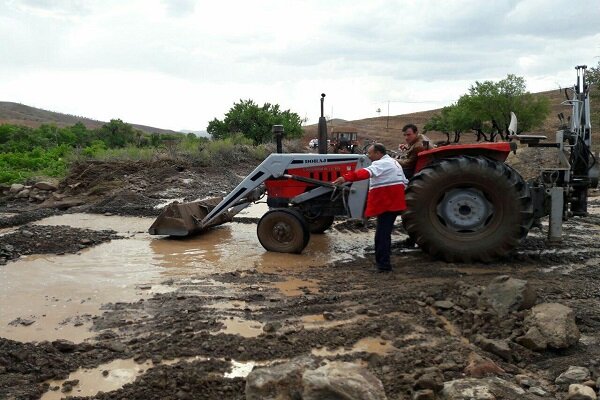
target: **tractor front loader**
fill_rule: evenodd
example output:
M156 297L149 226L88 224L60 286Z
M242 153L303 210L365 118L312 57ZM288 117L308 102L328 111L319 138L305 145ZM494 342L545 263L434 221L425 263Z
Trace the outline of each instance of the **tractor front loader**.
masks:
M558 167L543 170L540 179L526 183L519 173L505 163L510 152L517 149L517 142L485 143L446 146L419 152L415 175L406 188L407 209L402 216L404 227L421 249L434 257L452 262L489 261L509 254L527 234L536 219L550 215L549 239L560 240L562 219L571 215L584 215L587 210L587 189L598 185L598 165L591 151L591 132L589 100L589 87L585 80L585 67L577 67L578 82L570 92L566 104L572 106L572 118L558 133L556 143L543 143L544 136L516 135L516 120L512 122L513 139L533 147L551 147L557 150ZM368 191L368 180L334 187L331 182L348 171L366 167L371 163L365 155L349 154L326 154L326 146L319 146L320 154L271 154L230 193L216 204L197 204L193 206L174 204L166 208L149 230L151 234L185 236L229 220L238 212L266 193L269 210L258 222L257 233L260 242L268 251L300 253L307 244L311 233L321 233L331 226L336 216L362 219ZM319 144L326 143L327 128L323 114L322 94ZM276 126L273 131L278 133L278 152L281 148L281 127Z

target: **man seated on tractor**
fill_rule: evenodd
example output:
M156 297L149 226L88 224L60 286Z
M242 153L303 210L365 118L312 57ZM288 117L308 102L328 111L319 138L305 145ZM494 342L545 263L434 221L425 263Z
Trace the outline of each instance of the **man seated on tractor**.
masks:
M398 160L404 171L406 177L410 179L414 174L418 156L419 153L430 148L430 140L424 134L418 134L418 128L413 124L407 124L402 129L403 134L406 143L400 144L398 148L401 152L398 158Z
M366 206L364 217L377 217L377 223L375 237L375 258L378 272L389 272L393 269L390 262L391 244L391 234L396 218L406 207L404 189L408 182L398 161L389 156L384 145L380 143L376 143L368 148L367 155L372 162L371 166L355 171L351 171L336 179L333 183L339 185L344 183L368 179L370 180Z

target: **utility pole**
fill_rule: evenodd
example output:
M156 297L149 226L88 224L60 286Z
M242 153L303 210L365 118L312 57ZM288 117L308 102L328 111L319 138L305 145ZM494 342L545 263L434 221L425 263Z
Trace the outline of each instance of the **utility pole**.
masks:
M390 100L388 100L387 111L387 116L386 129L389 129L389 125L390 109Z

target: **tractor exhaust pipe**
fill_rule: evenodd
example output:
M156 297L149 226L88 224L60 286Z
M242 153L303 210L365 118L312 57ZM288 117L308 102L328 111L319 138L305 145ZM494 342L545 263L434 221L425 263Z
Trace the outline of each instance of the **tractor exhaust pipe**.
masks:
M272 128L272 132L275 137L276 140L277 152L279 154L283 153L282 144L282 140L284 132L284 128L283 125L273 125Z
M319 119L318 126L318 150L319 154L327 154L327 149L328 145L327 140L327 124L326 119L324 115L324 99L326 95L323 93L321 96L321 115Z

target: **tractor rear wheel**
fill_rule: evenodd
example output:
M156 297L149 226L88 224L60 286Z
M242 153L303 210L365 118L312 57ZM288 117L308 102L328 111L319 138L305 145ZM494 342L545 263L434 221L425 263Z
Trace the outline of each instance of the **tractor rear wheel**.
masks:
M285 253L301 253L308 243L310 238L309 228L306 222L300 213L294 210L288 209L277 209L266 212L257 224L257 236L262 246L269 251Z
M409 234L424 251L436 258L441 258L449 262L491 261L510 253L527 234L533 222L533 208L529 188L520 175L510 167L501 162L482 157L461 156L442 160L426 167L412 178L406 190L407 209L402 217L403 224Z

